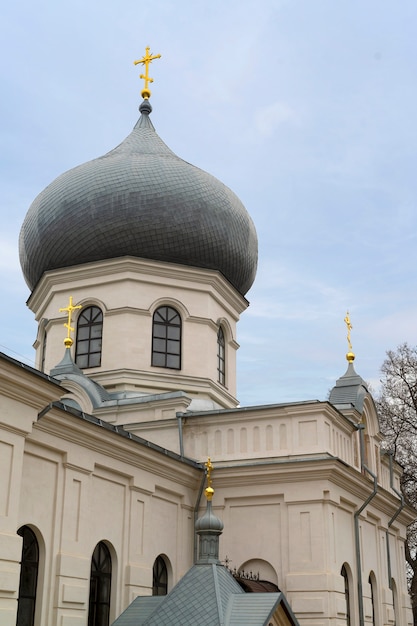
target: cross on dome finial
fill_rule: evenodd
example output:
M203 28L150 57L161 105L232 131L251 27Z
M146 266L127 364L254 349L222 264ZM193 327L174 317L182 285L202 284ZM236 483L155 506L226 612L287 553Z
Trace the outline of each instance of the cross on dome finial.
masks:
M69 298L69 306L59 309L59 312L68 312L68 317L67 322L63 324L67 329L67 336L64 340L64 344L66 348L70 348L73 344L73 340L70 335L71 332L74 332L75 329L71 326L72 318L72 314L74 310L81 309L81 305L73 305L73 298L71 295Z
M346 358L350 364L351 363L355 360L355 356L352 350L352 346L351 342L350 335L352 328L353 328L350 320L349 311L347 311L344 321L347 327L347 335L348 349L348 353L346 354Z
M145 81L144 89L142 90L141 94L144 99L149 99L151 95L151 92L147 84L153 82L153 78L149 77L149 64L155 59L161 58L161 54L153 55L150 52L150 47L146 47L146 51L144 57L141 59L134 61L134 65L142 64L145 68L145 74L140 74L140 78Z
M213 466L209 457L206 463L205 463L207 479L207 486L205 490L205 494L208 501L211 501L214 493L214 490L211 485L212 485L211 473L213 469Z

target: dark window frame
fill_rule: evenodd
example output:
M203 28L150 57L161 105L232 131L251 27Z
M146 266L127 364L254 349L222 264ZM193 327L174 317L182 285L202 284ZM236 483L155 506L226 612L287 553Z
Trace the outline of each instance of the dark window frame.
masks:
M351 626L351 617L350 602L351 604L350 592L349 579L347 570L344 564L341 569L341 575L344 579L344 591L346 606L346 625Z
M225 334L222 327L219 326L217 337L217 366L218 382L224 386L226 386L226 347Z
M107 545L102 541L96 545L91 559L90 582L89 604L88 619L88 626L109 626L110 620L111 589L112 577L112 560L110 551Z
M155 310L152 321L152 342L151 365L157 367L180 370L182 358L182 321L180 313L174 308L168 305L162 305Z
M33 626L35 621L36 602L39 566L39 544L35 534L31 528L25 525L18 530L17 534L22 537L22 547L18 602L16 626Z
M163 596L167 595L168 591L168 571L166 563L164 558L160 554L155 560L153 567L152 596Z
M92 305L82 309L77 320L77 331L75 353L75 363L82 369L87 369L101 366L103 326L103 312L98 306Z
M375 590L374 588L375 582L370 573L368 580L369 586L370 584L371 596L372 620L372 626L376 626L376 605Z

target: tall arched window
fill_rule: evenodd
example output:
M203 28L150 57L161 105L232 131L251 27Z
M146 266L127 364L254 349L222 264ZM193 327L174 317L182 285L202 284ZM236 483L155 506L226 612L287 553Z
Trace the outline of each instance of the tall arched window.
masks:
M349 582L347 570L344 564L341 570L341 575L344 579L344 589L346 608L346 625L351 626L350 597Z
M399 612L398 593L396 584L393 578L391 578L392 599L393 601L394 622L394 626L398 624L400 624L399 617Z
M155 366L176 369L181 369L181 318L178 312L174 308L167 306L161 306L155 312L153 316L152 345L152 365Z
M88 626L109 626L110 603L111 581L112 565L110 551L104 542L99 542L96 547L93 553L91 565L89 606Z
M166 563L162 556L158 556L154 563L153 568L153 588L152 595L157 596L167 595L168 589L168 573Z
M217 335L217 362L218 382L225 386L225 365L226 367L225 358L225 340L224 333L222 327L219 327Z
M34 533L28 526L23 526L17 531L23 540L21 562L17 616L16 626L34 626L38 572L39 564L39 547L38 542Z
M91 306L82 310L78 318L75 357L76 364L82 369L100 366L101 362L102 341L103 321L103 315L101 309L95 306Z
M369 576L368 581L370 586L371 598L372 621L372 626L376 626L377 623L376 618L377 607L376 606L375 580L373 573L372 572Z

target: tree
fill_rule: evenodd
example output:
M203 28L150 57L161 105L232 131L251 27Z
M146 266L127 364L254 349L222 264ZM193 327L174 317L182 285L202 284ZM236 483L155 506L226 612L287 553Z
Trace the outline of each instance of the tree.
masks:
M381 431L385 437L386 449L393 454L394 458L404 469L401 484L401 490L408 504L417 509L417 347L411 347L404 343L398 347L396 351L389 351L381 369L382 375L382 385L379 397L376 402L379 415ZM408 569L409 588L415 626L417 626L417 520L408 529L405 551Z

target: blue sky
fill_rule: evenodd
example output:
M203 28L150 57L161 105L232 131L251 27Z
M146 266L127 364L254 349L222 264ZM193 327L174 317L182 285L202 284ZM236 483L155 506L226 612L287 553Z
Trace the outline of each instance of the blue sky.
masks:
M111 150L129 133L137 118L142 84L132 60L142 57L146 45L163 57L152 65L152 120L160 137L181 157L218 177L240 197L256 223L259 240L259 267L256 283L247 296L251 304L239 323L238 395L242 405L325 398L337 378L345 372L347 344L344 317L349 308L353 325L352 338L356 370L377 389L380 367L386 351L402 342L417 343L417 179L416 170L417 122L417 3L413 0L392 1L380 0L266 0L217 3L199 2L76 0L70 4L41 0L36 3L23 0L5 7L0 25L2 93L0 118L2 145L0 180L2 227L0 234L1 305L0 310L0 350L30 363L36 331L32 313L24 306L30 292L22 279L17 250L18 233L26 212L35 196L61 172Z

